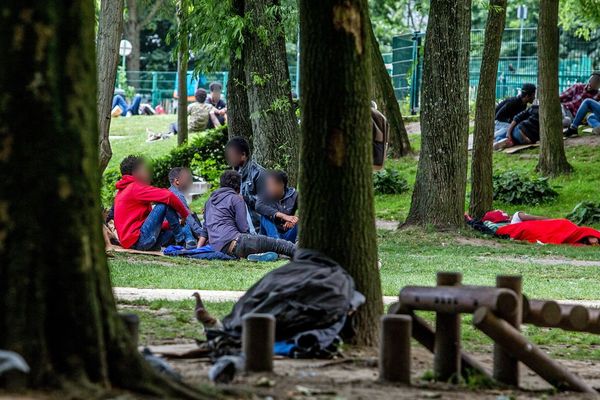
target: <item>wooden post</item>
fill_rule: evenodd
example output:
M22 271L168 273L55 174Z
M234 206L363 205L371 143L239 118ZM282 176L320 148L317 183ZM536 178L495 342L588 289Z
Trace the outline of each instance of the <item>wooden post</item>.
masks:
M271 314L248 314L243 317L242 346L242 351L245 356L245 361L246 371L251 372L271 372L273 369L273 354L275 334L275 319Z
M412 325L410 316L406 315L384 315L381 319L380 346L379 357L379 373L380 379L384 381L404 383L410 386L411 360L411 351L410 344Z
M536 300L535 299L529 300L523 298L523 323L531 324L544 327L550 327L559 325L561 320L561 309L559 305L556 301Z
M436 312L436 325L434 351L434 375L437 380L443 381L447 381L451 380L456 381L459 376L461 368L460 329L460 314L454 313L448 313ZM437 286L456 286L461 284L462 278L462 273L444 272L437 272Z
M508 385L518 387L519 383L519 363L517 359L509 354L502 346L495 342L494 347L493 377L499 382ZM514 275L498 275L496 278L496 288L503 288L513 290L517 298L517 312L510 316L503 316L503 318L519 332L522 318L522 277Z
M563 390L567 389L580 392L597 394L597 392L585 382L552 359L536 346L528 341L520 332L507 322L497 317L484 306L476 311L473 317L473 324L493 340L501 345L505 351L521 361L545 380L557 388Z

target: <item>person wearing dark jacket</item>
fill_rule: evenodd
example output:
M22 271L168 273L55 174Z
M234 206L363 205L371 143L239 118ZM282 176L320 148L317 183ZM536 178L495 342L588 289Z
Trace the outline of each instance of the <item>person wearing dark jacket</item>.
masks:
M207 233L209 243L215 251L219 251L240 258L245 258L249 255L275 253L292 257L295 250L294 244L284 240L271 238L263 235L249 235L249 226L247 220L247 211L245 202L240 194L241 176L238 172L230 170L222 174L220 180L220 188L212 193L205 206L205 229ZM261 258L253 258L257 261L261 261Z
M499 150L516 145L531 144L535 143L540 140L539 125L539 105L535 104L528 109L515 116L507 131L507 138L497 142L493 145L495 150Z
M266 186L266 193L259 197L256 206L257 212L261 215L260 226L260 233L267 236L274 238L287 240L291 242L296 242L298 228L297 226L299 219L295 215L297 208L298 196L297 191L293 188L288 186L288 179L287 174L283 171L270 171L267 173Z
M242 137L234 137L226 144L225 151L226 160L229 166L240 173L242 178L241 189L241 193L248 208L250 217L252 221L251 231L259 227L260 221L260 217L256 210L256 203L260 195L265 192L265 177L266 173L265 169L251 158L250 147L248 141Z
M526 109L528 104L534 102L536 91L536 85L529 83L525 83L522 87L519 96L508 98L499 103L496 107L495 112L495 130L494 134L495 142L506 138L506 134L509 126L515 116Z

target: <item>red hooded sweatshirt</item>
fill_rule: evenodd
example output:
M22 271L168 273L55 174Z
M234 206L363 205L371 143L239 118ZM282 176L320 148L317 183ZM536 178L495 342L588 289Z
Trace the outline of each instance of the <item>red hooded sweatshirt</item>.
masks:
M121 180L116 183L117 193L114 204L114 221L115 225L121 245L125 248L130 248L138 241L140 234L140 229L148 216L152 209L152 203L162 203L171 207L184 219L188 216L188 212L186 208L176 195L166 189L157 188L138 181L132 175L124 175Z

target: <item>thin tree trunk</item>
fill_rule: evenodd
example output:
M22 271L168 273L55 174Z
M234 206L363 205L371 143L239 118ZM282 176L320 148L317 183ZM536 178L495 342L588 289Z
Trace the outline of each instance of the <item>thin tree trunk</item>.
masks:
M247 39L243 45L246 81L248 87L247 94L251 123L252 123L254 158L266 168L275 168L287 171L292 185L296 183L298 170L299 128L292 104L291 86L285 47L285 37L280 15L278 9L280 5L279 0L246 0L245 5L245 14L249 19Z
M546 176L555 176L571 172L573 167L568 163L565 153L562 129L562 117L559 96L558 76L559 64L559 31L558 24L559 0L540 0L540 7L538 27L538 69L540 133L540 154L537 168L540 173Z
M301 60L301 108L303 113L300 186L302 190L300 205L302 212L300 223L300 246L321 251L341 264L355 280L358 290L364 294L367 300L355 317L356 343L362 345L374 345L378 340L378 320L383 310L380 278L377 266L377 249L372 186L372 145L370 107L371 74L371 40L367 0L300 0Z
M486 24L480 77L477 94L476 105L474 135L474 144L472 156L471 177L470 214L475 218L480 218L488 211L492 209L493 199L493 186L492 182L493 168L493 147L495 104L495 94L499 59L506 16L507 0L490 0L487 20Z
M3 100L0 109L0 169L10 171L0 181L0 348L20 352L31 368L30 374L7 373L0 378L0 387L13 389L30 388L61 388L67 391L77 391L77 397L88 398L99 396L98 389L129 389L160 398L214 398L159 376L143 361L118 316L110 282L102 238L99 197L98 148L98 125L96 103L96 74L94 44L95 27L94 2L80 0L29 0L27 4L14 0L4 4L0 19L0 52L9 62L0 62L0 84Z
M188 139L188 120L187 109L188 105L187 80L187 74L189 54L188 49L188 36L187 21L188 5L187 0L179 0L177 12L177 16L179 28L178 33L178 81L177 136L178 146L186 143Z
M394 92L391 78L387 70L373 30L371 25L370 32L372 44L372 67L371 71L372 79L372 98L377 104L380 111L384 114L388 121L390 128L390 155L395 158L406 156L412 152L410 143L401 113L399 105Z
M471 0L431 0L424 53L421 117L422 141L415 186L410 209L406 224L429 225L439 228L457 228L464 224L464 214L467 167L468 113L468 71L469 57Z
M119 59L119 44L122 33L123 21L123 0L102 0L100 4L100 12L98 24L97 43L97 54L96 63L98 70L98 82L97 103L99 134L99 153L100 173L102 174L106 168L112 156L112 151L109 138L112 102L115 84L117 68Z
M240 136L245 137L252 144L252 126L249 109L246 79L244 67L244 52L243 48L244 44L240 43L241 48L237 51L233 48L230 53L230 67L227 91L228 103L228 131L229 137ZM234 13L240 16L244 16L244 0L232 0L232 8Z
M141 52L140 48L141 44L140 38L141 28L139 21L138 8L137 0L127 0L127 13L128 17L125 26L126 39L130 41L132 45L132 50L130 54L127 58L127 70L128 84L131 86L138 87L137 82L139 78L140 64Z

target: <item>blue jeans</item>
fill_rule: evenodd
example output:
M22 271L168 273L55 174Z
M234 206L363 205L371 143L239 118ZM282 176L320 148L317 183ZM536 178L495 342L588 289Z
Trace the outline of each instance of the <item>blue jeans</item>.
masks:
M588 113L592 113L587 119L588 124L593 128L600 126L600 102L592 99L585 99L579 108L571 126L576 128L581 125L585 117Z
M260 224L260 234L273 238L286 240L290 242L295 243L297 238L298 229L297 225L291 229L282 233L278 229L276 225L272 221L265 217L261 215Z
M162 203L157 203L144 222L140 230L140 236L133 248L139 250L145 251L154 249L158 249L168 243L174 238L177 243L186 241L186 234L180 225L178 215L174 209ZM170 230L166 231L162 231L162 225L165 219L169 222Z
M507 136L508 127L510 126L510 123L498 121L495 121L494 134L494 142L496 142L506 138Z
M122 95L115 95L113 98L112 108L114 109L115 105L120 107L122 111L122 115L125 116L129 111L133 115L139 115L139 109L141 102L141 97L139 94L134 96L134 97L130 106Z
M520 124L518 124L513 128L512 135L513 141L517 144L525 144L525 140L523 137L523 133L522 135Z

